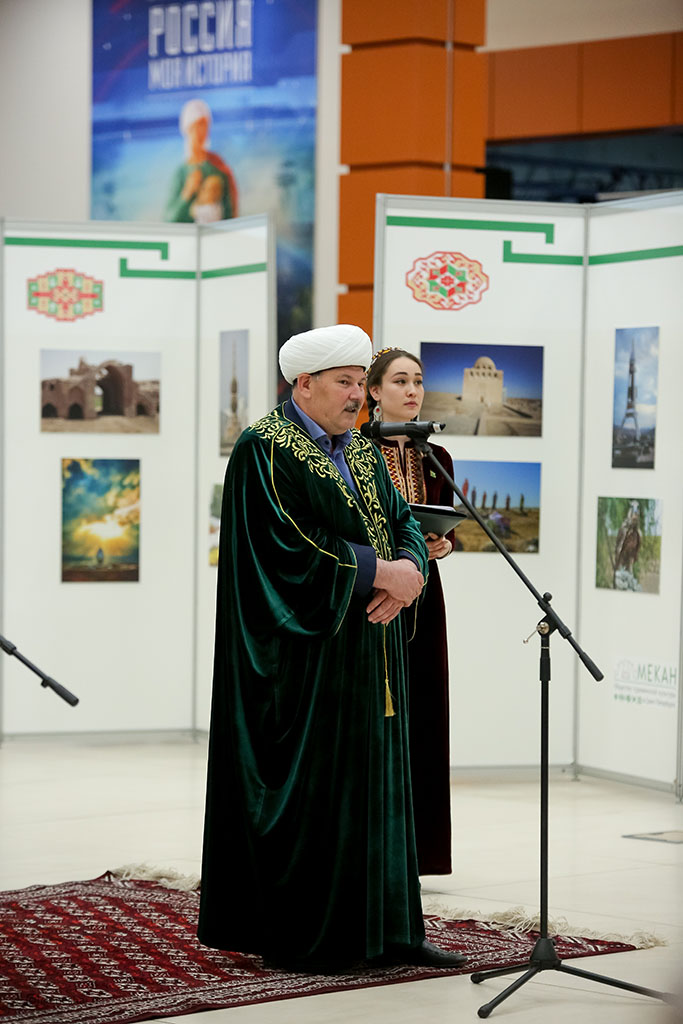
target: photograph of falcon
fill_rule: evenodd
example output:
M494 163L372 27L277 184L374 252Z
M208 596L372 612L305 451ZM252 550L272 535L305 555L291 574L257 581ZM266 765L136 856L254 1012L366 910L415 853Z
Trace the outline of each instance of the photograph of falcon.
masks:
M614 565L615 575L620 569L624 569L632 575L634 565L638 558L641 546L642 536L640 525L640 511L637 501L631 501L628 511L619 528L616 540L614 554Z
M628 592L659 593L662 532L662 501L658 499L622 497L598 497L596 564L595 586L599 588Z

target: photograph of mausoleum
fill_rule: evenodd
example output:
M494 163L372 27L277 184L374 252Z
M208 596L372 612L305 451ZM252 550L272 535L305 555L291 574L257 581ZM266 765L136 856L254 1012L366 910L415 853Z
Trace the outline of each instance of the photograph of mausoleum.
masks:
M486 436L542 436L543 347L531 346L422 342L420 353L424 365L425 397L422 412L423 418L446 421L446 431L451 434Z

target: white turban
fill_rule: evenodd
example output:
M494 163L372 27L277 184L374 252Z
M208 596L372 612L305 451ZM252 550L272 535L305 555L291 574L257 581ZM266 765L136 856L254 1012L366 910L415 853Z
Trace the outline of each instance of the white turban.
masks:
M279 354L279 361L282 374L291 385L300 373L312 373L340 366L361 366L365 369L369 368L372 358L372 343L368 335L359 327L346 324L339 324L307 331L290 337L281 348Z

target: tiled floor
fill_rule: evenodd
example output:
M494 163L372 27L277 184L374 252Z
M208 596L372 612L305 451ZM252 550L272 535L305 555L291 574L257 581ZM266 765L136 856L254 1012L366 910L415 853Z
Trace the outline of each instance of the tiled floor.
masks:
M149 741L62 737L58 739L8 739L0 749L0 885L3 889L100 875L105 869L142 861L196 873L199 868L206 744L176 737ZM550 843L549 900L551 917L564 917L574 928L629 935L641 929L667 939L667 946L571 963L592 971L654 988L683 990L683 845L622 838L627 833L683 829L683 806L665 793L587 778L578 781L553 773L550 789ZM454 872L451 877L423 879L425 903L436 902L454 911L487 913L522 904L532 911L538 911L538 786L536 781L502 781L485 776L453 782ZM467 975L177 1017L178 1024L269 1024L322 1024L353 1021L380 1024L438 1024L477 1018L477 1008L506 985L500 978L474 987ZM582 1020L584 1024L672 1024L683 1019L660 1002L548 971L511 996L490 1018L528 1024Z

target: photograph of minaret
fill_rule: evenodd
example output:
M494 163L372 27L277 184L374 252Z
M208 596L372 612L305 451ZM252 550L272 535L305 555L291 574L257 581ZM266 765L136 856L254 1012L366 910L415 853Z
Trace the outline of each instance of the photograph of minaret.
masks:
M654 469L658 370L659 327L654 327L616 328L615 338L614 401L612 447L612 468Z
M220 455L229 456L238 437L248 424L248 330L233 330L220 333Z

